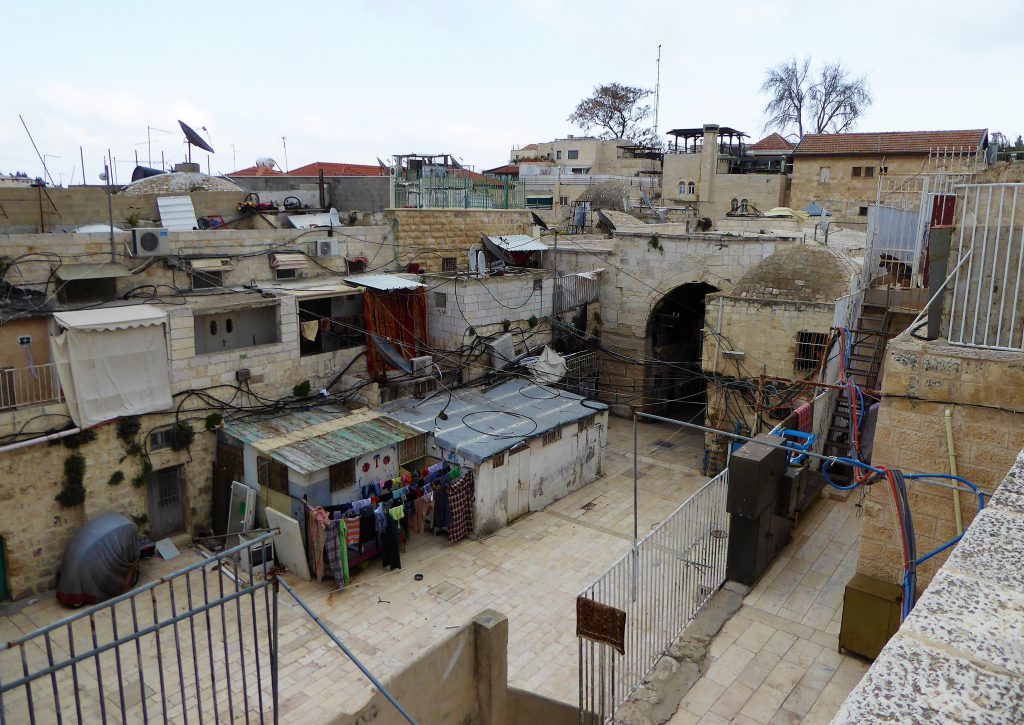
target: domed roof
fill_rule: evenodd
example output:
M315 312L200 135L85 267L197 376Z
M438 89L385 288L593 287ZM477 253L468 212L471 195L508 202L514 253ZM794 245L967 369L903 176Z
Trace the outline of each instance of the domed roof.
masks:
M215 177L200 173L192 172L174 172L144 178L127 185L120 193L131 195L158 194L188 194L192 192L214 191L244 192L243 188L230 180L222 177Z
M744 274L733 290L733 296L755 298L818 302L832 302L850 292L850 279L853 274L860 272L860 266L842 251L813 242L786 247L770 255Z

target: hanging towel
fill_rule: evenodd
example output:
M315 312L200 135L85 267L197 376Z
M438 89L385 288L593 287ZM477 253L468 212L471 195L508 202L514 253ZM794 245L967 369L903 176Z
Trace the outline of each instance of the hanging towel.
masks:
M795 411L797 418L797 429L806 433L812 433L813 421L813 403L807 402L798 407Z
M426 513L430 503L425 497L418 497L414 502L415 509L413 517L413 533L422 533L424 530Z
M343 521L330 521L325 528L326 535L325 546L326 559L331 568L332 574L338 587L343 589L348 580L347 546L345 544L345 530Z
M357 517L343 519L346 527L346 545L351 546L360 544L360 519Z
M313 320L309 321L300 322L300 328L302 337L309 341L315 341L317 337L320 327L318 320Z

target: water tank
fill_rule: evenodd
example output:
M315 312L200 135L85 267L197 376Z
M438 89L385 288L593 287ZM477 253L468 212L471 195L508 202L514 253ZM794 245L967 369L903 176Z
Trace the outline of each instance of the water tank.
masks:
M162 170L149 167L140 166L136 166L132 174L131 181L137 181L141 179L163 174L167 173Z

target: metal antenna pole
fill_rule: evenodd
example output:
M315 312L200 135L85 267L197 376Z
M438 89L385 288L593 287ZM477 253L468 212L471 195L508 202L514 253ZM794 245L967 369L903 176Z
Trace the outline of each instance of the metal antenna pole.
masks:
M655 96L654 129L654 137L657 139L659 116L660 94L660 72L661 44L658 45L657 68Z
M55 185L46 165L45 158L41 155L35 142L22 116L19 113L19 118L25 130L36 153L41 162L46 176L50 181L51 185Z

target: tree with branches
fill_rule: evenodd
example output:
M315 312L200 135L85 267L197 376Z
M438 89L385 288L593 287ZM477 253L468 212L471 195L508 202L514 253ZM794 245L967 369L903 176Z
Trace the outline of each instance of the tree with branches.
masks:
M761 90L770 98L764 110L768 117L764 128L802 137L806 133L843 133L852 128L872 102L872 96L865 76L852 77L840 61L824 64L816 73L812 71L812 60L808 57L798 61L795 57L768 69Z
M580 101L568 120L588 132L594 127L602 130L601 137L608 139L626 139L634 142L647 144L656 143L652 129L644 124L653 111L649 104L642 104L643 100L652 94L650 90L613 83L596 86L592 95Z

